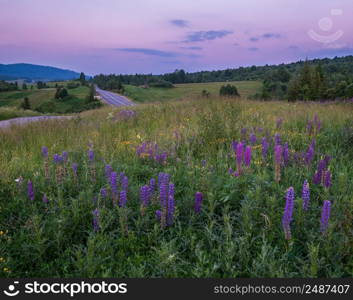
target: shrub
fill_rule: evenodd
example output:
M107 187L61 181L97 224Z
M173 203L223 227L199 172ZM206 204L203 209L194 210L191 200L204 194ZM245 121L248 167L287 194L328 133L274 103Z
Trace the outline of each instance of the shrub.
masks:
M220 89L220 96L233 97L239 97L240 95L237 90L236 86L228 84L227 85L223 85Z

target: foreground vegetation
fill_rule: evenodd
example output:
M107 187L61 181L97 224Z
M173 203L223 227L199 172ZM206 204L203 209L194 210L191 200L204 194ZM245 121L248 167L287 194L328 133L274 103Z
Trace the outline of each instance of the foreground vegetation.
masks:
M113 110L109 107L83 113L79 119L29 124L25 127L16 127L0 132L0 260L2 277L83 276L100 277L345 277L353 275L353 246L352 242L353 198L353 146L352 104L327 103L323 104L305 103L257 102L211 97L194 100L141 105L130 111ZM327 163L324 169L325 181L317 180L317 168L323 158ZM302 191L304 180L309 182L310 200ZM264 138L268 145L268 152L264 153ZM236 160L234 150L239 154Z

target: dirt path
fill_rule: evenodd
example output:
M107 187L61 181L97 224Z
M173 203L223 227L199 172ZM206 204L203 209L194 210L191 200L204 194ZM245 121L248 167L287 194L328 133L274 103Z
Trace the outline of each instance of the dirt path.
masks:
M46 120L61 119L70 119L74 117L72 116L35 116L33 117L23 117L0 121L0 128L7 128L12 126L13 125L23 125L30 122L42 121Z

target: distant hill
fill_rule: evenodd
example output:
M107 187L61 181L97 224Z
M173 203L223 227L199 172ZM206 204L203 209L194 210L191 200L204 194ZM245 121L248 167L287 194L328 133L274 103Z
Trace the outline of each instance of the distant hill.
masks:
M21 63L16 64L0 64L0 80L12 80L23 79L32 81L44 81L65 80L69 80L79 78L79 73L69 70L62 69L54 67L37 65L31 64Z

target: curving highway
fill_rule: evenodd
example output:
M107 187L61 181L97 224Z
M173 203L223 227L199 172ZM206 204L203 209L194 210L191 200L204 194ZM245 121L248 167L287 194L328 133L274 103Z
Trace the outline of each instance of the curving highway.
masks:
M104 101L109 104L115 106L134 106L135 104L131 101L125 97L120 95L119 94L104 90L101 89L96 86L95 88L97 93L101 96Z

